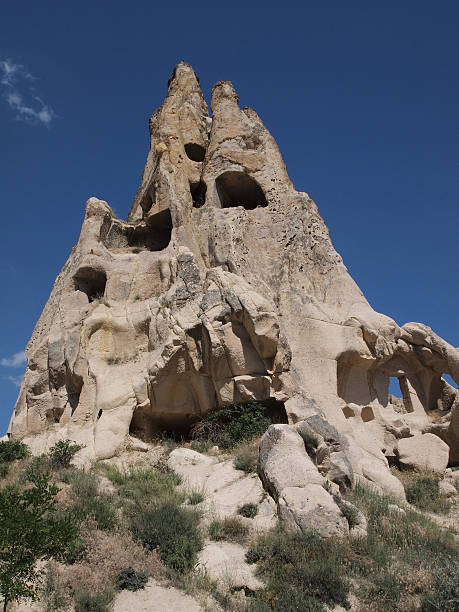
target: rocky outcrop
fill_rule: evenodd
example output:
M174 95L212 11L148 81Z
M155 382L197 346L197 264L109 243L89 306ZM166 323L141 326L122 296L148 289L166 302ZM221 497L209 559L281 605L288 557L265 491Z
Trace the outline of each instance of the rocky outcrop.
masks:
M268 433L260 459L265 468L266 485L288 508L299 508L294 521L309 521L319 504L332 513L336 505L321 484L325 477L344 491L360 481L403 498L403 486L389 473L389 462L397 461L410 437L435 435L449 446L449 465L459 465L459 392L441 377L446 373L459 383L459 352L425 326L414 322L400 327L391 318L373 311L335 251L315 203L292 185L276 143L253 109L239 107L237 95L230 83L221 81L213 88L210 115L193 69L182 61L174 70L163 105L150 118L150 147L141 183L126 221L118 219L105 201L95 198L88 199L81 234L57 280L26 349L28 364L8 434L26 440L37 453L64 436L85 445L81 453L90 459L111 457L162 429L188 429L193 420L221 405L254 399L285 410L291 427ZM318 436L317 466L301 450L300 423ZM390 377L398 378L402 398L394 398L389 392ZM340 515L336 513L336 530L343 528ZM277 452L280 446L291 449L291 455Z

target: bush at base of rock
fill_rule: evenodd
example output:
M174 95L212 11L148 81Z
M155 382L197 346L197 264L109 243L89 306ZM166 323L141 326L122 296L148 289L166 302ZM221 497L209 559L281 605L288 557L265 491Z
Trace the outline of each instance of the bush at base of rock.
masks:
M258 511L258 507L256 504L252 503L248 503L241 506L238 510L238 514L246 518L253 518L257 515Z
M239 517L227 517L222 520L217 519L211 522L208 530L210 539L216 541L222 541L224 540L236 542L240 542L244 540L247 535L249 530Z
M111 606L110 605L113 598L113 594L109 593L93 594L86 591L81 591L75 595L75 612L109 612Z

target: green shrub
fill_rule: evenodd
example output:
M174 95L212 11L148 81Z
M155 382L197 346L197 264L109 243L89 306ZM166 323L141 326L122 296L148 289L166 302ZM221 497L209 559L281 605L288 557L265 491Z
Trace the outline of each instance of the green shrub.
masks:
M160 557L165 565L179 572L187 572L195 566L197 559L197 553L201 550L203 543L198 527L200 515L194 510L180 507L174 502L165 502L157 506L141 508L131 516L130 525L133 534L150 550L158 549Z
M241 506L238 510L238 514L239 514L244 517L249 518L253 518L257 515L258 511L258 507L256 504L252 503L248 503Z
M217 541L225 540L239 542L244 541L249 531L248 527L237 517L227 517L222 520L218 519L211 522L208 529L210 539Z
M23 459L29 456L30 454L29 448L25 444L18 440L14 439L10 439L8 440L0 441L0 463L10 463L15 460Z
M6 477L8 473L9 469L9 463L5 462L1 462L0 465L0 479L2 479Z
M100 529L107 530L113 529L117 523L117 515L113 497L105 493L99 492L97 478L94 474L78 470L73 471L75 472L69 473L73 502L68 511L80 521L91 519L95 521Z
M441 610L443 612L457 612L459 609L459 559L454 559L450 563L442 565L436 569L435 576L435 584L433 593L424 596L421 602L420 612L437 612Z
M195 451L201 453L205 453L209 452L210 448L212 447L212 443L210 441L206 440L192 440L190 444L190 448Z
M138 571L131 567L127 567L129 568L124 568L119 571L117 580L118 588L122 590L124 589L132 591L136 591L144 588L148 580L148 576L146 572Z
M56 612L68 609L69 605L68 596L61 582L59 575L51 564L48 564L45 575L43 587L41 593L41 603L45 612Z
M243 445L237 452L233 462L235 469L243 471L247 473L257 473L258 449L252 445Z
M260 595L269 601L273 598L277 601L276 610L301 610L324 611L323 603L331 607L338 605L347 607L348 603L347 599L349 584L341 565L346 543L339 540L324 539L314 532L294 534L277 529L270 533L260 536L252 547L247 551L246 558L248 563L258 563L258 572L263 578L267 585L266 591Z
M306 451L310 457L315 458L317 448L319 444L319 440L311 431L299 429L298 432L303 439Z
M48 454L52 468L65 468L69 466L72 459L77 452L83 448L81 445L76 444L72 444L71 440L61 440L51 447Z
M109 592L97 594L92 594L85 590L75 594L75 612L109 612L111 602L113 598L113 594Z
M227 450L233 448L242 442L251 440L263 434L271 423L264 406L255 402L251 402L244 404L234 404L221 408L209 413L200 421L193 426L192 433L193 438L200 440L207 440Z

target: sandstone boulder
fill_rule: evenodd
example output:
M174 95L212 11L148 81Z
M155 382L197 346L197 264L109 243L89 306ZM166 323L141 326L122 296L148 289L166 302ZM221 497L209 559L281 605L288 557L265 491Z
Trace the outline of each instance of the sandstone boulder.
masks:
M399 439L398 446L399 462L402 467L418 470L428 469L441 474L445 471L448 464L449 454L449 446L434 434L427 433L422 435L417 435L410 438Z

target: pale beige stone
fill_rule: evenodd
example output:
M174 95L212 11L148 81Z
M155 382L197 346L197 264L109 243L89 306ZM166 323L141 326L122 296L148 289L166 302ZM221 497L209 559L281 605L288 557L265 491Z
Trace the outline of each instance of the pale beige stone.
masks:
M239 544L227 542L207 542L198 556L199 561L198 568L204 569L211 579L219 581L226 589L224 590L247 588L253 591L263 588L264 584L255 576L256 564L249 565L245 559L246 550Z
M201 612L203 609L199 603L190 596L179 590L173 587L164 587L150 579L143 589L134 592L126 590L120 591L116 596L113 603L113 612L150 612L153 610L175 610L178 612Z
M434 434L427 433L422 435L418 435L400 440L398 444L399 461L401 466L408 468L421 470L426 469L439 473L443 473L447 467L449 455L449 446Z

